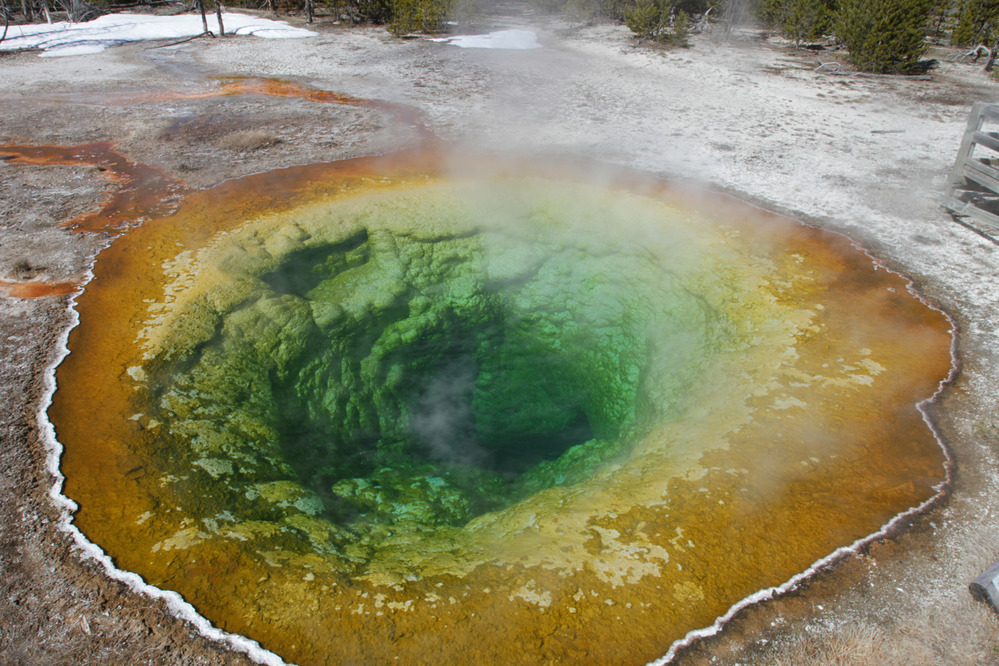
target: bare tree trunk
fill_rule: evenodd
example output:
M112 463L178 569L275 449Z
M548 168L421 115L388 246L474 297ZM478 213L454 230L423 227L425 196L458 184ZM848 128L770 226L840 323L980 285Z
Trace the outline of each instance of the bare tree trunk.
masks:
M197 0L197 4L200 14L202 20L204 33L209 33L204 3L204 0Z
M47 23L51 24L52 22L51 17L48 6L47 0L42 0L42 10L45 17Z
M934 35L938 37L942 37L944 33L943 31L944 23L948 17L947 5L944 3L940 3L935 25L934 30Z
M27 23L33 22L34 15L32 2L29 0L21 0L21 4L22 12L24 16Z
M4 27L2 36L0 36L0 43L6 38L9 26L9 14L7 5L5 0L3 0L2 7L1 6L4 22Z
M225 31L223 23L222 12L221 0L215 0L216 13L219 29L219 33L220 37L225 37Z
M305 0L305 5L307 16L307 23L313 23L314 11L314 7L313 0Z

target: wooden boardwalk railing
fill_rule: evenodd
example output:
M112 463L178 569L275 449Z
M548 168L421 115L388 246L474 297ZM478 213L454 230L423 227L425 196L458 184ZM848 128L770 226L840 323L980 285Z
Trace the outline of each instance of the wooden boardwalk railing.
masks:
M955 164L950 175L948 192L941 203L955 215L970 217L994 230L999 232L999 131L987 131L986 123L999 123L999 105L976 102L973 107Z

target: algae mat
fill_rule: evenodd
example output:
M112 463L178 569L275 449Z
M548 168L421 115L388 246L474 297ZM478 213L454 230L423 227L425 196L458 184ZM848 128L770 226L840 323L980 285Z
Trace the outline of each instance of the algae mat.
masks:
M219 628L246 636L295 663L641 663L659 657L690 631L710 625L737 601L786 580L933 496L945 478L945 455L916 405L934 394L951 369L949 321L910 293L906 280L882 268L844 238L738 204L681 194L639 176L478 160L460 162L434 154L410 153L286 170L190 195L175 214L129 231L103 252L84 294L50 411L64 454L65 494L79 503L77 526L122 567L163 589L176 590Z

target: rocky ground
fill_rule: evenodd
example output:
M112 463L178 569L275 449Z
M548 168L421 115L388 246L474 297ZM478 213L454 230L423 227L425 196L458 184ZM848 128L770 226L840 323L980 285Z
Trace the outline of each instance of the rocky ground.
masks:
M91 56L43 59L32 53L0 54L0 143L71 145L112 140L121 153L195 187L283 166L389 151L416 140L416 131L378 110L263 95L202 96L218 86L215 76L276 76L316 88L414 106L441 138L482 148L586 157L714 187L851 236L886 264L912 278L920 290L955 318L960 372L930 411L957 464L950 497L906 527L783 598L741 613L722 634L680 655L680 663L994 663L999 656L999 620L966 592L968 582L999 557L995 480L999 474L999 407L995 398L999 357L999 300L995 296L999 245L956 223L938 206L972 101L994 99L999 88L974 66L944 62L926 78L875 77L815 71L819 63L841 59L838 53L797 50L755 31L695 36L691 49L667 50L637 46L625 28L611 25L569 26L528 15L503 19L503 26L536 29L544 49L518 52L469 50L423 40L399 40L376 28L349 29L319 22L308 40L201 39L176 47L124 46ZM134 593L80 553L72 537L58 528L62 514L48 496L54 480L38 418L51 368L73 319L66 296L15 298L11 284L83 282L107 234L68 231L59 224L100 205L117 186L104 171L85 166L0 165L0 315L0 389L6 398L0 405L0 664L91 663L244 664L246 657L206 638L156 600Z

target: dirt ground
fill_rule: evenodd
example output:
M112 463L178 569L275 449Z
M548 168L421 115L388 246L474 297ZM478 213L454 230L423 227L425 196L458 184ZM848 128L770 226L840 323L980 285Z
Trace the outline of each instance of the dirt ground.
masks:
M995 295L999 245L953 222L938 205L973 100L995 100L999 87L974 66L944 62L926 78L872 77L815 71L819 63L840 59L839 53L799 51L757 32L697 35L691 49L661 50L637 46L624 27L604 25L570 26L527 14L497 21L497 26L534 28L545 48L521 52L470 50L422 40L397 40L381 29L316 24L317 37L302 40L204 39L167 49L138 43L79 58L40 58L34 53L0 54L0 143L67 145L110 141L131 160L155 166L193 188L279 167L390 151L416 141L416 132L382 111L264 95L200 96L218 86L217 76L278 77L336 93L411 105L440 137L455 143L520 153L577 156L639 168L673 179L705 184L848 235L908 278L956 320L960 373L929 411L955 459L956 475L948 497L922 516L782 598L741 612L722 633L680 653L678 663L835 663L984 664L999 661L999 621L987 607L969 597L967 583L999 557L999 495L994 490L999 473L999 407L996 396L999 355L999 300ZM39 413L44 407L52 369L74 320L68 296L14 298L8 286L23 283L82 283L108 235L69 231L60 224L99 206L117 187L102 170L86 166L32 166L0 163L0 415L0 664L248 664L246 655L200 635L193 625L172 615L163 602L134 592L104 572L61 527L66 515L50 497L54 481Z

